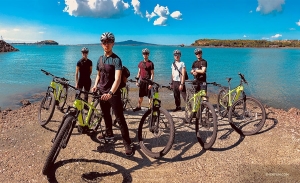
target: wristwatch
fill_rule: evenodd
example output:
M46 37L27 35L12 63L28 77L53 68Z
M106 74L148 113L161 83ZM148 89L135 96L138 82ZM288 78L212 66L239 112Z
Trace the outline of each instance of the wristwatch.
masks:
M114 94L112 93L114 92L110 91L107 93L110 94L112 96Z

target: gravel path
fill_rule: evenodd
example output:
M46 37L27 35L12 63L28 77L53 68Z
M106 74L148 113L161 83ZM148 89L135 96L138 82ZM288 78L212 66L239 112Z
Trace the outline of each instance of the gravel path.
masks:
M135 112L126 111L126 118L130 131L130 136L135 143L135 153L133 157L125 157L123 153L124 149L118 127L114 127L114 132L116 136L116 142L112 144L100 144L87 135L79 135L75 129L67 147L60 152L53 169L49 177L42 175L41 171L46 157L51 147L51 140L54 136L63 114L56 110L51 122L44 128L37 123L37 110L39 103L11 111L1 111L0 116L0 127L1 131L0 142L0 183L25 182L59 182L63 183L72 182L203 182L300 182L300 177L299 173L300 165L300 110L292 109L287 112L279 109L267 108L267 119L265 125L259 134L251 136L243 137L233 131L226 118L218 121L218 137L212 149L208 151L203 150L196 138L194 125L185 124L183 120L184 112L171 112L175 123L176 133L173 147L167 155L160 159L153 159L147 156L142 152L137 143L137 126L144 111ZM169 92L163 92L160 97L169 102L163 105L167 109L173 109L173 99ZM131 97L135 98L136 93L132 92ZM131 102L135 106L136 100Z

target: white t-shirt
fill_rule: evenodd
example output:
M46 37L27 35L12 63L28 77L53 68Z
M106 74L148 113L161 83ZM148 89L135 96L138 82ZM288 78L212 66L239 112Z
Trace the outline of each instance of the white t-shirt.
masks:
M171 67L172 71L173 81L180 81L180 79L181 75L179 74L178 69L183 75L182 70L182 68L185 68L185 66L184 62L180 61L181 62L175 61L176 67L177 65L178 71L173 65L173 61Z

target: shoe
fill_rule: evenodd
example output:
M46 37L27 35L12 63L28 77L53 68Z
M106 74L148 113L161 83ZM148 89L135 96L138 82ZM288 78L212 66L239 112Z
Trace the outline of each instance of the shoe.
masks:
M141 107L137 107L133 109L134 112L137 111L141 110Z
M125 155L128 157L133 156L134 152L133 154L133 150L132 147L128 146L129 147L125 147Z
M113 141L114 140L114 136L113 135L109 136L108 136L104 134L105 135L100 135L97 137L99 141L100 140Z
M173 111L173 112L180 111L181 111L181 107L176 107Z

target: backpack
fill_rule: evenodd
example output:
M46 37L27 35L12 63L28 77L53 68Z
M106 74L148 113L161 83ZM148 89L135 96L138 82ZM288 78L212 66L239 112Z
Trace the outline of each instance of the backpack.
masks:
M122 70L121 81L119 87L120 89L126 86L127 80L127 78L130 76L130 72L128 68L124 66L122 66ZM101 55L99 59L100 60L99 64L99 68L100 68L104 71L105 71L104 68L102 57Z

